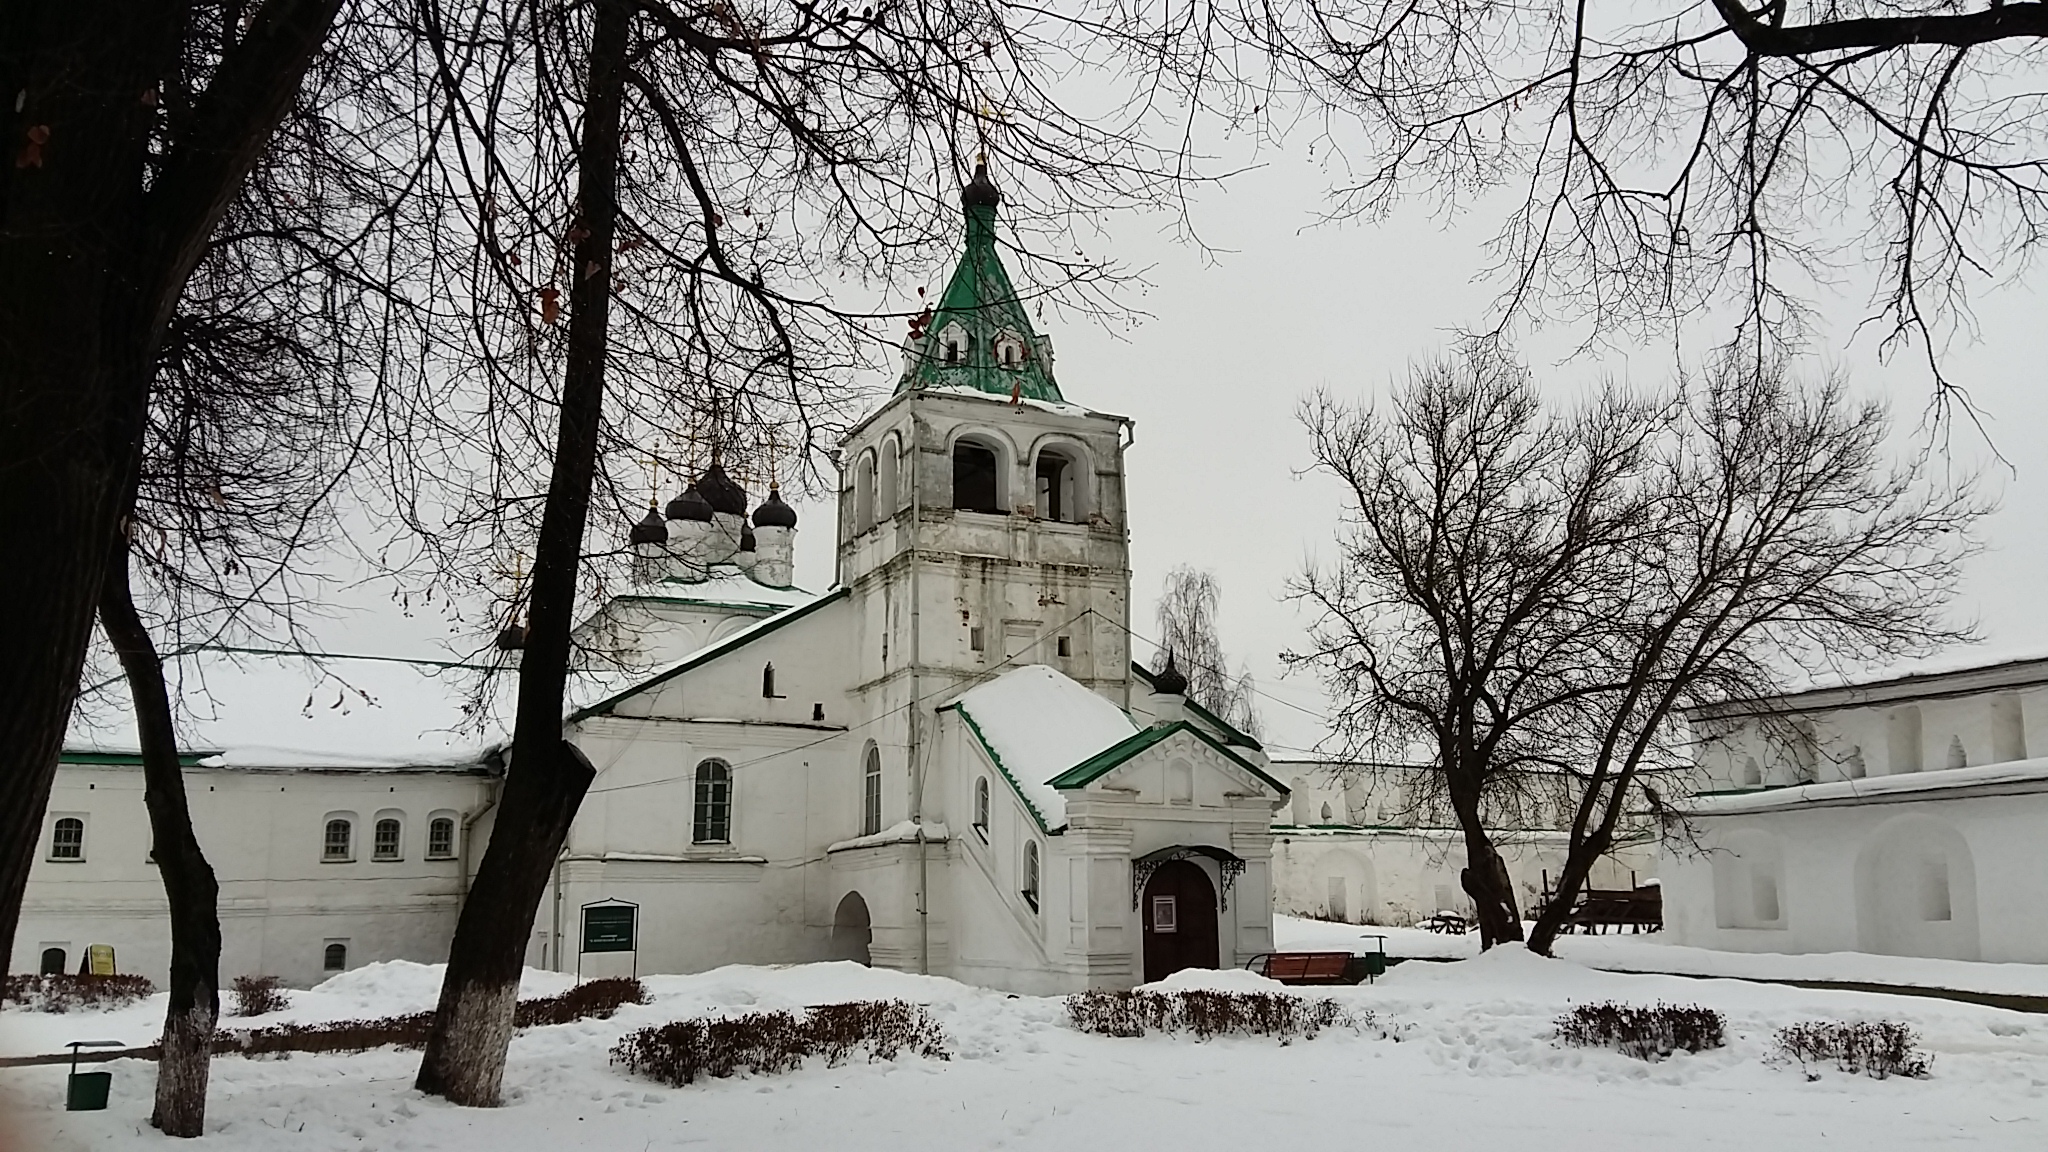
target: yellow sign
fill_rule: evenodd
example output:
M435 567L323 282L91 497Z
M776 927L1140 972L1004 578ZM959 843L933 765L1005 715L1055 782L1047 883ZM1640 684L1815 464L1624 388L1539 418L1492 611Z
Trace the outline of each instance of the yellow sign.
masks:
M87 947L87 962L88 974L96 976L111 976L116 974L115 952L113 946L104 944L92 944Z

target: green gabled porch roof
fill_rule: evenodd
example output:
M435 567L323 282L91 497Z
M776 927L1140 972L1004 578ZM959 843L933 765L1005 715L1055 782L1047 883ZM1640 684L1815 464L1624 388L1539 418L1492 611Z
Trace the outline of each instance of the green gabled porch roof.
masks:
M575 709L566 718L566 722L574 723L590 717L609 713L618 703L660 685L673 678L710 662L780 629L850 595L850 588L841 585L808 603L765 618L721 642L700 650L648 678L592 704Z
M1148 728L1100 752L1048 781L1052 788L1065 790L1082 788L1148 749L1184 730L1228 758L1283 795L1291 795L1291 790L1198 725L1182 719L1171 724Z
M111 766L142 767L143 759L141 752L91 750L66 748L60 755L60 763L84 766ZM200 767L203 760L222 754L220 750L196 751L179 752L178 761L181 766L187 768Z

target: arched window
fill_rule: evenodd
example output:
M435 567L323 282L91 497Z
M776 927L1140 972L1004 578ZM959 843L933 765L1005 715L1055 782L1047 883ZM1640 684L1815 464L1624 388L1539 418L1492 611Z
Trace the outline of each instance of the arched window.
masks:
M988 779L984 777L978 777L975 782L974 795L974 814L973 825L986 842L990 816L990 791Z
M393 817L382 817L377 820L373 829L373 860L394 861L401 858L401 821Z
M861 835L873 835L882 830L882 777L881 756L877 747L870 744L865 753L863 767L861 815Z
M695 778L695 798L692 839L694 843L730 843L731 767L721 760L711 759L702 762L697 766Z
M872 527L875 521L875 458L872 452L862 454L856 468L854 532L860 534Z
M78 817L61 817L53 822L49 858L54 861L83 861L85 857L84 848L84 820Z
M1756 757L1746 757L1742 767L1739 784L1745 787L1756 787L1762 784L1762 773Z
M766 699L773 699L778 698L776 689L775 668L771 661L764 665L762 673L762 696Z
M1968 755L1959 735L1952 735L1947 751L1945 766L1950 769L1968 767Z
M347 946L345 942L331 941L325 944L323 954L323 970L329 972L339 972L345 970L347 965Z
M880 518L886 520L892 517L901 506L901 496L899 488L899 449L894 436L884 440L879 451L877 485L878 509Z
M455 854L456 821L452 817L444 816L436 816L430 820L428 832L427 855L429 859L441 859L452 858Z
M1024 848L1022 886L1021 894L1035 913L1039 907L1040 885L1040 860L1038 844L1034 841L1026 841Z
M67 964L67 953L63 947L48 947L41 952L39 971L41 975L64 975Z
M998 454L987 446L963 439L955 444L953 454L953 506L957 509L999 515L1002 511Z
M1041 519L1072 523L1079 522L1083 514L1076 486L1080 483L1082 470L1073 460L1061 452L1045 450L1039 453L1034 469L1036 510Z
M971 337L964 327L956 321L947 325L938 338L938 357L943 364L950 365L964 364L967 360L971 344Z
M352 824L346 817L331 817L325 822L322 857L324 861L337 862L352 860Z
M1321 805L1320 814L1320 819L1322 823L1331 823L1334 815L1331 803L1325 802Z
M1006 369L1018 369L1023 367L1028 358L1026 346L1015 332L1005 331L998 334L995 340L996 361L999 366Z

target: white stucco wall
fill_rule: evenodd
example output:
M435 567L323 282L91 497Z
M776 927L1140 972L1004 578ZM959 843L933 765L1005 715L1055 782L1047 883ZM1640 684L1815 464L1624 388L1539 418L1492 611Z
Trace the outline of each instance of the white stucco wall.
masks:
M297 987L323 980L326 944L344 943L347 968L382 960L440 961L453 932L463 886L461 850L446 860L425 857L428 820L440 813L461 821L484 807L492 782L480 774L457 771L385 769L338 771L188 768L185 783L195 831L219 880L223 947L221 976L272 974ZM57 772L9 969L34 973L46 948L62 948L72 972L88 944L112 944L120 970L145 975L162 986L169 975L169 928L162 882L148 855L151 840L140 766L64 764ZM51 829L65 816L86 820L85 859L61 862L50 858ZM354 853L345 863L323 860L324 824L336 815L353 821ZM372 824L387 813L402 820L401 851L395 860L373 859ZM488 827L472 829L472 868Z

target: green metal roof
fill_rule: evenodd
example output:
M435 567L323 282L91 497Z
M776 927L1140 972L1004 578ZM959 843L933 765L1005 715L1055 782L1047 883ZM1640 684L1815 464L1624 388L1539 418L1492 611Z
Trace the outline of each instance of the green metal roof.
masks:
M982 197L969 196L965 205L965 248L954 273L920 334L911 338L897 392L928 388L969 388L1004 397L1016 395L1040 401L1065 402L1054 380L1048 341L1036 332L998 254L996 240L996 204L984 201L998 199L982 167L977 167L975 188L984 190ZM999 348L1016 348L1015 360L1006 360Z
M1263 750L1262 745L1257 739L1226 722L1189 696L1185 701L1185 708L1204 721L1218 729L1226 743L1255 750ZM1131 665L1132 669L1149 687L1156 682L1155 674L1134 660Z
M618 703L744 646L849 595L850 588L841 586L804 605L768 617L720 643L695 654L644 681L571 713L566 722L573 723L593 716L606 714Z
M144 761L140 752L120 752L65 749L60 755L60 762L68 764L102 766L141 766ZM199 767L202 760L222 754L218 751L191 751L179 753L178 760L182 767Z
M1182 719L1168 725L1147 728L1093 756L1049 781L1050 786L1064 790L1084 787L1130 759L1179 732L1185 731L1227 757L1283 795L1292 794L1290 789L1194 723Z

